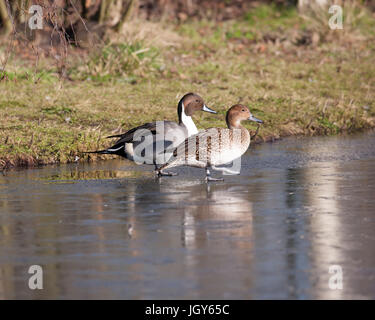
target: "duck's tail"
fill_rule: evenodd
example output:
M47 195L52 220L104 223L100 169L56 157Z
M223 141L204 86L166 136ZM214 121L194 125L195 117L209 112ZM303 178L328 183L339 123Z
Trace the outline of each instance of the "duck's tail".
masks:
M88 154L109 154L111 153L106 150L99 150L97 151L91 151L83 152L81 153Z
M107 149L94 151L83 152L83 153L90 154L110 154L123 156L125 155L124 150L124 145L120 146L115 148L113 147Z

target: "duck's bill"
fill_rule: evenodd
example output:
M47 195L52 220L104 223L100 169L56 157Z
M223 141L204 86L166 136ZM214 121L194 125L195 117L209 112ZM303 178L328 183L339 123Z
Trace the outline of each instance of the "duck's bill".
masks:
M216 114L217 112L209 108L205 105L204 105L202 110L206 112L212 113Z
M263 121L251 115L249 118L249 120L260 123L263 123Z

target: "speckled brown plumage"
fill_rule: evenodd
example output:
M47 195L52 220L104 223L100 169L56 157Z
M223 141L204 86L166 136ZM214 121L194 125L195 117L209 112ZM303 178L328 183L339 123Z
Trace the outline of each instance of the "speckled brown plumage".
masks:
M171 159L159 169L162 170L183 165L203 168L207 168L213 166L218 166L226 164L242 156L246 151L250 144L250 135L247 129L240 125L242 120L251 120L252 116L248 108L242 105L235 105L229 109L226 116L226 120L228 128L210 128L188 138L176 148Z

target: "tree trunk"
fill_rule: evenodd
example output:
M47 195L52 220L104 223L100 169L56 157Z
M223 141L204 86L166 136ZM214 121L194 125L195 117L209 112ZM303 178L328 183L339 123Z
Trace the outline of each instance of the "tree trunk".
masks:
M11 19L8 13L8 10L6 2L5 1L7 0L0 0L0 15L1 21L4 26L5 31L4 31L6 36L7 35L11 33L13 28Z
M299 11L303 12L310 9L316 10L317 9L323 9L331 2L333 2L330 0L298 0L298 7Z
M117 32L121 31L122 27L123 26L125 22L129 20L133 11L133 8L137 5L138 1L139 0L129 0L129 2L124 11L121 17L119 22L115 25L114 30Z
M102 0L101 3L99 18L99 23L102 24L106 21L106 19L108 11L108 5L107 1L109 0Z

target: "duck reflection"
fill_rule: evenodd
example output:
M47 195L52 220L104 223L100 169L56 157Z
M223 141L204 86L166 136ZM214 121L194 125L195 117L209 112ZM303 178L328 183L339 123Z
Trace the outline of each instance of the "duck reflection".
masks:
M199 181L181 181L177 184L170 180L164 179L160 185L160 193L164 195L164 200L173 203L177 203L178 207L181 231L181 246L187 250L183 257L184 262L182 266L187 277L194 280L194 285L200 288L196 291L204 295L204 292L209 292L214 299L215 286L227 288L234 296L236 288L247 286L250 290L252 283L253 213L252 203L248 199L249 195L246 188L239 186L230 186L223 184L206 184ZM222 283L224 273L230 273L231 282ZM165 219L174 219L173 215L166 215ZM212 266L217 266L217 270L213 270ZM235 271L242 270L238 275ZM206 252L200 255L199 252Z
M162 194L162 201L178 204L178 209L181 214L181 246L194 249L202 245L202 242L207 242L212 234L230 237L234 236L238 239L244 239L249 240L252 236L252 203L246 197L248 194L246 188L216 184L212 185L203 183L200 181L180 181L177 185L175 181L164 179L160 184L160 194Z

